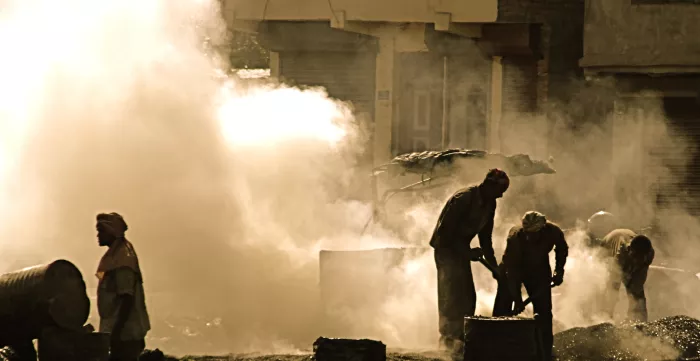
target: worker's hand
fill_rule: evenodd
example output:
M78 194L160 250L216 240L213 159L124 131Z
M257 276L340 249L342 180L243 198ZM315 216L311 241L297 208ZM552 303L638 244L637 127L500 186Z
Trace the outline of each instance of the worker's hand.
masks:
M554 275L552 278L552 282L554 286L558 286L562 284L563 283L564 273L563 271L555 271Z
M478 248L471 248L470 251L469 256L470 260L475 262L477 261L484 256L483 250L481 248L477 247Z
M522 299L517 299L514 303L513 315L516 316L522 313L525 309L525 305Z

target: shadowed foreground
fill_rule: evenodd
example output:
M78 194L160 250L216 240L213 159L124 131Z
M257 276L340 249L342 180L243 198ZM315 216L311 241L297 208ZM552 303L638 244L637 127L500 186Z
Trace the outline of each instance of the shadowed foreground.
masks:
M173 358L167 360L169 361L250 361L296 361L311 360L313 355L311 352L307 354L293 355L268 355L250 354L223 356L187 356L179 359ZM436 352L406 353L403 352L387 352L387 361L443 361L449 359Z

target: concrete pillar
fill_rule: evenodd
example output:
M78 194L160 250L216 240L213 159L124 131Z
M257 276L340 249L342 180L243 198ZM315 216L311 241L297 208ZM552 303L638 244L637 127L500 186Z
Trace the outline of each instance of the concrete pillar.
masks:
M500 152L501 148L501 140L500 127L502 116L503 90L503 72L502 59L499 55L492 58L491 77L491 83L490 106L488 132L488 151L493 152Z
M376 61L376 93L373 140L374 165L378 166L387 162L392 158L392 153L391 149L392 141L392 126L396 108L397 98L395 91L395 85L397 78L397 74L395 64L396 59L395 52L395 38L392 36L379 37L379 51Z
M280 57L278 52L274 52L270 51L269 53L269 57L270 77L278 79L279 77L281 68L280 67Z

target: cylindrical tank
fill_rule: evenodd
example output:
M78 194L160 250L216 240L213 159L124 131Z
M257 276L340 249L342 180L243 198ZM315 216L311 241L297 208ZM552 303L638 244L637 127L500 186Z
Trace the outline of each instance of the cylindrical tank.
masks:
M67 330L55 327L51 327L43 330L38 341L38 352L39 360L44 361L108 361L109 357L110 343L110 334L106 333L78 331Z
M58 260L49 264L36 266L5 274L0 276L0 340L17 339L35 339L39 337L42 328L49 326L56 326L70 330L79 330L88 319L90 308L90 303L86 290L86 286L81 273L75 265L65 260Z
M531 318L511 317L465 317L464 324L464 334L465 338L464 349L464 361L537 361L541 357L539 340L537 335L535 320Z

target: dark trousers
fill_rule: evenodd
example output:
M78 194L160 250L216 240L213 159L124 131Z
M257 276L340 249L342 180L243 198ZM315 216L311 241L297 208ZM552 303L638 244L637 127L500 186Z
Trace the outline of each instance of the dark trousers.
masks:
M499 266L500 278L498 282L497 292L492 313L492 317L511 316L513 309L513 298L508 287L508 283L506 277L505 268L502 263Z
M606 307L611 318L613 318L613 316L620 287L624 284L628 300L628 314L627 316L628 320L646 322L648 319L648 314L644 287L647 279L648 271L648 266L629 273L627 273L617 267L613 268L611 276L611 282L606 297Z
M138 361L139 357L145 348L145 340L141 339L142 340L126 340L112 341L110 348L110 361Z
M476 294L469 256L451 249L439 248L434 251L438 280L438 295L439 329L442 342L449 346L456 341L462 341L464 333L464 316L474 316L476 308Z
M542 277L532 277L523 281L527 294L531 297L538 331L538 335L542 344L542 359L548 361L552 360L553 334L553 325L552 302L551 289L550 284L552 275L543 273ZM499 283L493 312L493 316L509 316L513 309L513 297L510 293L504 276Z

